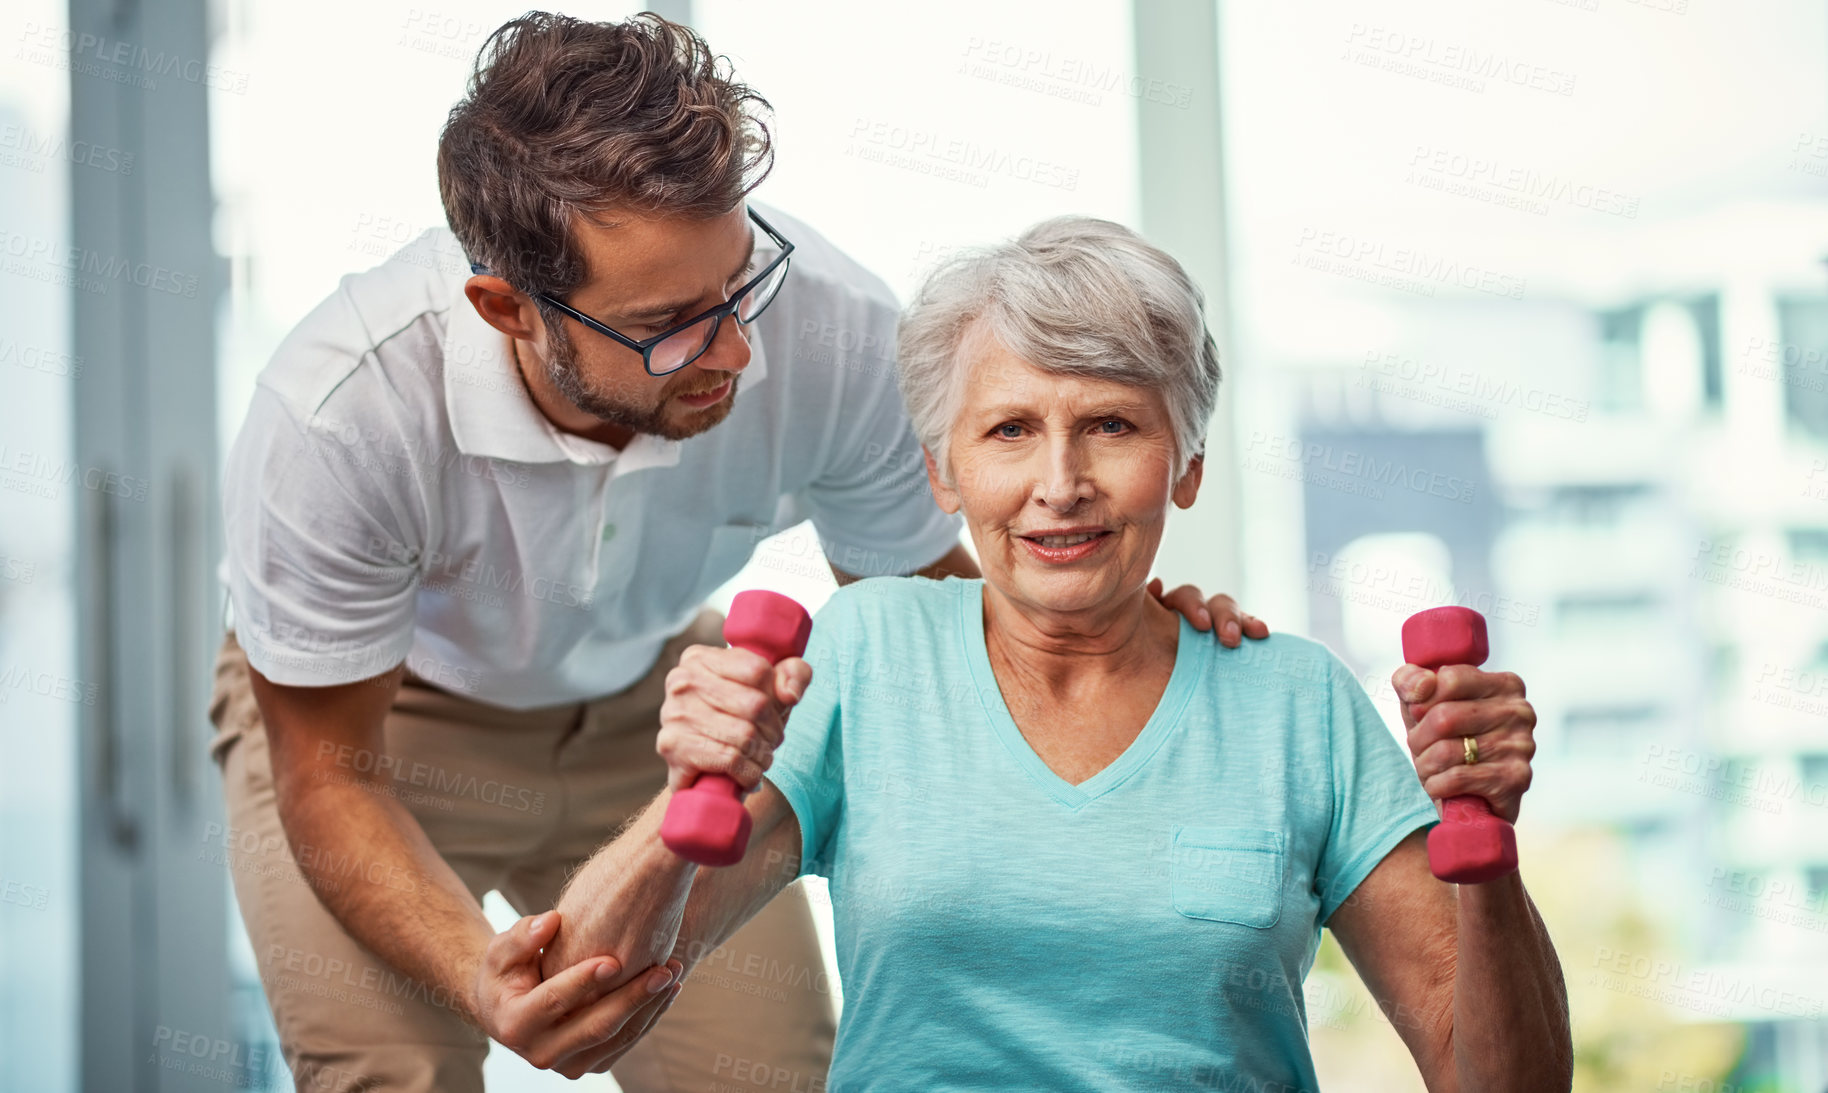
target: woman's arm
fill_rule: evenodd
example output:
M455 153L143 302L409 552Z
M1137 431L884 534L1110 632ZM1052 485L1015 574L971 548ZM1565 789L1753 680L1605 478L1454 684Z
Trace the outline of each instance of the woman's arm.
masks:
M1572 1048L1565 985L1551 940L1518 874L1458 887L1437 880L1429 869L1424 835L1417 830L1390 852L1327 922L1409 1048L1433 1093L1538 1093L1572 1088ZM1514 824L1532 775L1534 713L1518 675L1453 665L1434 672L1407 664L1393 674L1417 774L1429 796L1438 801L1467 794L1485 798L1496 815ZM1466 763L1468 736L1476 741L1478 762Z
M1480 885L1453 886L1434 879L1428 867L1424 833L1418 829L1391 851L1326 923L1415 1059L1430 1093L1540 1093L1572 1087L1572 1053L1567 1000L1560 965L1544 926L1517 873Z
M623 969L649 967L673 951L698 868L666 848L659 835L668 803L700 774L724 774L746 791L762 789L761 779L784 735L785 719L811 682L812 667L801 657L786 657L776 665L750 650L693 645L683 651L679 663L667 675L656 746L668 765L668 787L609 845L599 850L568 882L557 904L564 924L541 964L547 978L582 959L605 955L617 957ZM702 921L716 922L750 905L758 910L796 874L789 872L762 895L751 888L775 877L750 863L763 852L761 844L788 820L798 836L798 825L784 797L770 785L745 799L753 826L744 864L713 870L701 899L714 901Z
M672 790L664 790L613 842L598 851L568 882L556 906L563 924L557 938L546 947L541 969L548 978L585 959L609 955L632 974L677 955L688 971L702 956L733 933L798 876L801 828L783 794L765 780L744 802L754 825L744 860L725 868L703 869L671 852L661 841L659 831Z
M624 976L662 962L677 950L683 976L798 875L802 828L786 799L774 785L760 781L783 737L786 713L797 705L811 680L811 666L802 658L788 657L776 665L745 649L691 646L668 674L656 746L669 765L668 785L615 840L597 852L571 878L557 903L562 925L541 960L541 974L548 979L583 960L612 957ZM724 774L750 793L744 802L753 824L744 859L736 865L704 871L666 848L659 834L671 797L701 773ZM600 1070L620 1054L606 1049Z
M558 901L559 933L546 947L541 974L550 980L582 961L608 955L621 971L601 988L612 989L623 979L667 961L670 953L683 967L678 982L686 980L695 964L733 934L798 875L801 828L787 801L773 785L765 782L744 802L754 825L745 859L731 867L704 869L673 854L661 841L659 829L672 790L664 790L616 840L596 853L571 879ZM605 1042L582 1070L603 1072L646 1031L644 1025L633 1039L625 1035Z

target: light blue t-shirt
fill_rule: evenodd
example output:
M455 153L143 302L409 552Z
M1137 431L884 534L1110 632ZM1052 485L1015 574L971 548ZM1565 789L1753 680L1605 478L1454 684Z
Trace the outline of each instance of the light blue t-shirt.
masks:
M806 656L815 672L767 775L791 804L804 834L800 871L829 877L844 1003L829 1080L830 1090L1086 1090L1201 1088L1273 1093L1316 1090L1301 987L1329 915L1404 836L1438 817L1410 762L1347 667L1320 642L1279 634L1229 650L1182 619L1172 678L1141 734L1108 768L1073 786L1041 762L1009 715L985 652L981 580L871 578L840 589L816 618Z

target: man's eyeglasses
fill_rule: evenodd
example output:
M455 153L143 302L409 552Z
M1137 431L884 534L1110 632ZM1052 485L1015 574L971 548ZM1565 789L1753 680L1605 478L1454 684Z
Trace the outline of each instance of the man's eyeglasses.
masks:
M533 293L534 298L560 311L589 328L641 354L645 370L652 376L664 376L686 367L706 351L713 342L724 317L732 314L744 327L754 322L773 300L785 281L793 246L751 207L747 214L781 250L757 275L741 287L724 303L646 339L632 339L545 292ZM471 263L472 273L485 276L491 271L479 264Z

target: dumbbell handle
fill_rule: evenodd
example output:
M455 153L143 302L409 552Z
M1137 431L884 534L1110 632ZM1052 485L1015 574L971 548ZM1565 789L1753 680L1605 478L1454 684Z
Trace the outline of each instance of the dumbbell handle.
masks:
M737 782L722 773L702 773L670 800L661 827L662 842L680 856L701 865L728 866L743 859L753 825ZM733 647L746 649L766 658L772 664L804 652L812 624L804 608L789 597L762 590L749 590L736 595L724 625L724 639Z
M1493 813L1487 800L1469 794L1442 800L1442 821L1428 833L1428 851L1431 870L1438 879L1457 884L1482 883L1516 871L1518 864L1514 829L1510 823ZM1485 620L1479 613L1465 607L1449 606L1419 612L1403 623L1402 636L1406 662L1433 671L1452 664L1482 665L1490 654Z

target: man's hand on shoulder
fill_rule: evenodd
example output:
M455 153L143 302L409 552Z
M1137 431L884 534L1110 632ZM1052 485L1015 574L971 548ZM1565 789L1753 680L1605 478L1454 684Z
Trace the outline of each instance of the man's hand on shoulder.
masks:
M1164 594L1162 580L1158 576L1149 582L1148 589L1163 605L1179 612L1198 630L1215 630L1221 643L1229 647L1238 647L1243 636L1260 640L1268 637L1269 629L1265 622L1241 610L1231 595L1221 593L1208 599L1195 585L1184 585Z

